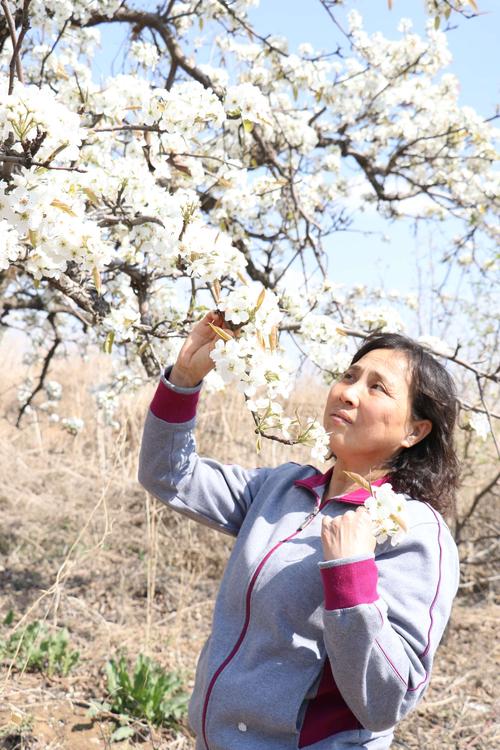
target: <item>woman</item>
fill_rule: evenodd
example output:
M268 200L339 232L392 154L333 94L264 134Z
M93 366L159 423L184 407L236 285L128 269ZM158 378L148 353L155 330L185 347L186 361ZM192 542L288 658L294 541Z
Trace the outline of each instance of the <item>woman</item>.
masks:
M215 604L212 632L200 656L188 717L197 737L197 750L342 750L346 748L389 749L395 724L413 708L428 685L433 657L447 621L458 584L458 562L455 544L437 509L452 501L457 483L457 464L451 440L457 410L453 384L445 369L416 343L393 333L369 336L340 380L332 386L326 404L324 420L335 464L324 476L312 467L289 463L274 469L248 470L197 457L192 431L201 381L213 366L209 354L216 340L208 322L223 326L223 320L214 312L194 327L173 367L161 379L146 422L140 461L140 481L153 495L189 517L237 537ZM389 541L376 544L367 510L362 506L369 493L354 486L345 471L356 472L377 485L390 481L395 491L408 495L408 532L396 547Z

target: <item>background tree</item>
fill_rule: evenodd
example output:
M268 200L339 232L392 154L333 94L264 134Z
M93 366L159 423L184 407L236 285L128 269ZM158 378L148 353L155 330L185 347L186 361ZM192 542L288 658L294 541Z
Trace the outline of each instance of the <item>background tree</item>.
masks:
M430 18L425 37L414 34L410 21L401 22L397 40L366 32L354 6L345 29L336 15L339 2L320 0L336 38L332 51L319 51L305 43L293 54L283 36L257 34L246 15L255 0L173 0L156 4L115 0L64 3L57 0L2 1L0 32L0 279L3 328L21 327L31 339L32 378L22 386L18 424L39 404L41 392L48 397L44 405L55 421L58 385L50 380L51 360L75 344L82 349L98 345L115 358L117 376L98 391L98 402L112 422L117 393L158 374L164 361L173 357L191 323L216 305L238 334L231 342L218 342L212 388L236 381L254 415L257 435L310 444L314 457L325 455L325 434L315 421L284 416L279 398L289 394L295 367L285 362L286 334L291 336L301 355L318 364L328 382L344 367L349 358L349 339L377 329L402 329L401 308L415 307L415 300L396 294L389 305L375 289L339 290L328 270L327 242L335 233L362 228L360 217L347 203L354 181L362 186L362 204L373 207L388 224L409 216L418 225L447 227L440 250L449 274L458 271L475 290L476 305L452 296L445 283L431 291L446 341L425 337L424 343L451 362L463 387L463 425L485 438L496 415L491 391L499 379L494 359L499 331L485 294L498 267L495 252L499 191L493 124L458 102L458 80L442 70L450 60L445 30L449 18L477 14L476 2L427 1ZM105 24L122 26L128 50L123 72L98 85L93 79L92 58ZM62 425L75 433L83 425L67 416ZM452 319L459 320L460 336L449 326Z

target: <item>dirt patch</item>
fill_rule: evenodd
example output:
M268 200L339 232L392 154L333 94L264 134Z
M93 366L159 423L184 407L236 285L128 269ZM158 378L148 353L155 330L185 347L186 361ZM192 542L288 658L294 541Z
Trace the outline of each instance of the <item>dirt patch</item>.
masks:
M490 750L499 742L498 709L495 687L498 670L499 649L495 641L495 628L499 615L499 607L491 604L471 606L459 601L454 610L452 623L438 652L430 688L420 706L400 725L392 748L410 750ZM82 662L71 678L48 681L41 675L13 673L4 688L0 713L0 727L11 727L11 733L0 740L0 750L49 750L88 750L112 747L156 750L193 750L194 742L187 730L177 733L166 730L138 731L143 736L117 744L109 742L115 726L108 718L90 718L88 708L92 699L103 700L103 678L94 667L106 650L107 642L96 637L92 669L91 662ZM160 626L154 633L162 643L168 632ZM191 644L190 652L193 664L197 656Z

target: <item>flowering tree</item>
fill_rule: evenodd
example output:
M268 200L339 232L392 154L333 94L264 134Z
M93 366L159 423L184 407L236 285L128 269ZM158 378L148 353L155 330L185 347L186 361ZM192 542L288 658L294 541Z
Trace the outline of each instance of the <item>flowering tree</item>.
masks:
M165 359L172 359L191 324L209 309L221 310L227 323L214 352L213 388L236 382L254 416L257 434L310 445L315 456L323 456L328 442L317 422L284 415L279 399L289 393L293 369L284 354L284 336L292 336L301 353L319 366L328 381L346 366L350 339L374 330L402 328L399 307L416 305L410 297L384 299L364 288L340 289L328 274L328 244L333 234L359 225L356 211L347 208L353 184L362 185L360 208L369 204L389 223L402 218L451 228L441 252L449 264L468 274L470 283L487 284L495 271L496 211L500 194L491 123L458 102L458 80L443 70L450 61L445 25L451 14L466 16L478 12L474 1L426 0L430 20L424 38L414 33L410 21L402 21L397 40L364 32L362 17L353 8L346 30L338 23L336 0L320 0L337 40L336 49L325 54L304 43L295 54L280 35L261 36L252 28L246 12L259 0L168 0L154 7L139 1L1 0L0 35L0 274L2 327L20 326L33 338L32 361L38 375L23 388L18 422L36 405L35 394L44 389L49 405L58 401L58 385L50 380L50 360L72 340L82 347L98 345L126 365L97 397L112 419L115 392L157 375ZM464 400L470 427L487 433L493 416L487 389L499 379L491 360L498 336L489 316L477 317L462 309L468 332L453 343L427 337L424 343L471 375ZM98 85L92 78L92 58L104 24L119 24L126 30L129 55L123 72ZM450 302L445 288L435 299L443 311ZM81 425L66 419L65 428L76 432ZM211 45L211 63L204 62L206 45Z

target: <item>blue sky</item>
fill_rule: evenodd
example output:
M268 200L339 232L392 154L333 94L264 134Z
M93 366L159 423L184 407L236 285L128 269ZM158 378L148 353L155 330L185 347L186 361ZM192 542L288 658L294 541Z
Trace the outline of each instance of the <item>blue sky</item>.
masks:
M467 20L455 15L451 20L455 28L447 33L450 48L454 58L450 71L455 73L461 82L461 103L472 106L485 116L492 115L498 102L499 76L500 0L477 0L482 16ZM271 32L285 35L294 47L303 42L310 42L313 46L330 50L338 42L338 33L318 0L261 0L259 8L252 10L250 16L260 34ZM423 33L428 17L424 12L424 0L393 0L393 9L389 10L387 0L356 0L356 2L346 2L344 8L339 7L335 12L339 19L345 20L348 10L355 8L363 15L367 32L380 31L390 38L398 38L397 26L402 17L411 18L417 33Z
M389 224L378 217L372 210L361 217L357 217L356 226L366 230L385 234L390 241L383 242L376 234L366 236L350 233L336 234L328 241L329 269L332 281L349 285L360 283L408 292L417 292L419 275L428 285L431 272L429 251L433 243L439 244L439 232L415 234L411 225L402 223ZM498 54L498 40L500 36L500 0L478 0L481 16L467 20L455 15L450 19L454 28L447 33L453 60L448 71L455 73L460 81L460 104L471 106L487 118L493 115L499 99ZM339 33L318 0L261 0L260 7L250 10L250 18L256 30L262 35L271 33L288 37L292 51L302 42L309 42L317 49L332 51L339 41ZM336 15L345 28L348 9L356 8L364 18L367 32L381 31L390 38L398 38L397 26L402 17L412 18L416 33L423 33L428 18L424 12L424 0L393 0L393 9L389 10L387 0L356 0L336 9ZM111 71L111 61L115 58L114 73L119 72L123 30L114 25L109 27L104 37L104 48L94 61L95 78L106 77ZM443 271L434 258L434 270L437 278ZM154 9L157 2L145 3Z

